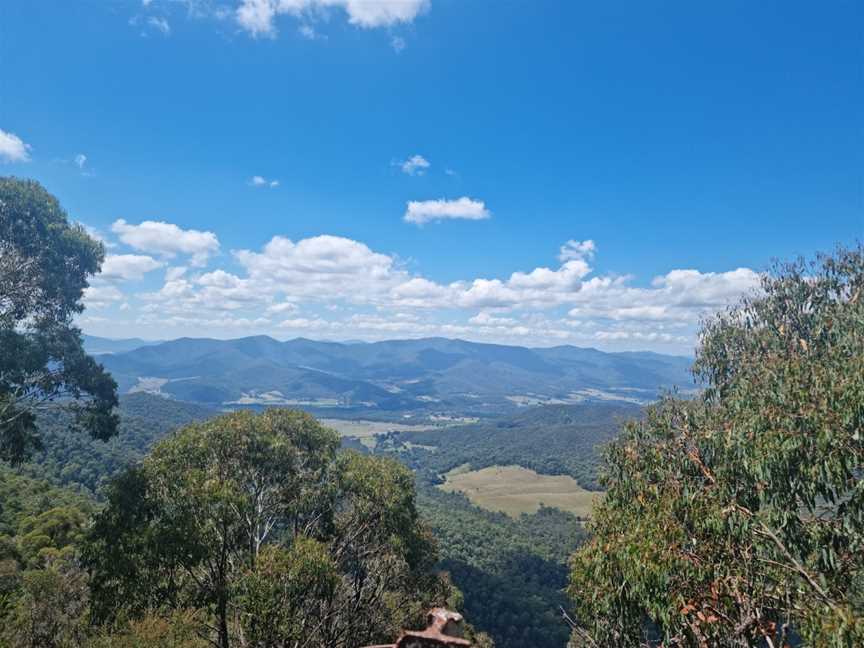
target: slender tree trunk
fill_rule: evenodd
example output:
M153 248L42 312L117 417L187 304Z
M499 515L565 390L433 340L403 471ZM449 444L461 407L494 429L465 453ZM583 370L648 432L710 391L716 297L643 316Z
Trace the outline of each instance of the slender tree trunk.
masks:
M218 626L218 634L219 632L218 642L219 648L230 648L229 643L229 637L227 619L227 594L223 587L219 593L217 606Z

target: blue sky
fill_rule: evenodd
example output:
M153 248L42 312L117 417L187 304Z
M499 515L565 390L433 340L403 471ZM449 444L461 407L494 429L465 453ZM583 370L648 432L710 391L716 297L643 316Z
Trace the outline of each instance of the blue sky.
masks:
M94 280L80 324L86 332L116 337L236 336L265 333L281 338L372 339L436 335L530 345L568 344L692 353L698 318L753 288L772 258L814 254L864 237L861 2L494 2L490 0L187 0L44 2L10 0L0 10L0 173L36 178L60 199L71 215L104 238L110 252L104 275Z

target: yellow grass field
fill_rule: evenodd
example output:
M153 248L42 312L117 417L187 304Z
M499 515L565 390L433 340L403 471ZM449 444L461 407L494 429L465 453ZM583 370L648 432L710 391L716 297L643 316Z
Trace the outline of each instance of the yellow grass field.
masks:
M384 422L364 420L351 420L343 419L321 418L320 421L322 425L335 429L340 435L361 438L394 431L399 432L425 431L439 427L432 425L424 425Z
M371 449L375 448L375 435L393 431L398 432L415 432L431 430L441 427L437 425L409 424L360 420L354 420L323 418L319 422L325 426L336 430L342 437L353 437L359 439L363 444Z
M589 516L594 502L601 494L584 490L572 477L543 475L519 466L493 466L479 470L466 472L462 466L446 474L446 482L438 487L449 492L462 492L476 505L489 510L500 511L513 517L526 513L536 512L542 504L564 510L580 516Z

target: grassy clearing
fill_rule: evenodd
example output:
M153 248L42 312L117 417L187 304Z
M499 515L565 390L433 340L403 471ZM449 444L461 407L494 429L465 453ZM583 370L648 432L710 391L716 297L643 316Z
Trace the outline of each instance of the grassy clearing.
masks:
M319 419L322 424L335 430L343 437L351 437L359 439L362 444L371 449L375 449L376 443L375 435L391 432L422 432L441 428L443 426L433 425L409 424L364 420L351 420L343 419L324 418Z
M541 504L561 509L583 517L590 515L593 504L600 494L582 489L572 477L543 475L519 466L494 466L474 471L465 471L462 466L446 474L446 482L438 487L446 491L464 493L474 504L489 510L500 511L513 517L523 513L537 512Z
M382 434L393 431L400 432L414 432L427 431L436 427L427 425L415 425L386 422L363 420L349 420L341 419L323 418L319 421L327 427L334 429L342 436L360 438L369 437L373 437L377 434Z

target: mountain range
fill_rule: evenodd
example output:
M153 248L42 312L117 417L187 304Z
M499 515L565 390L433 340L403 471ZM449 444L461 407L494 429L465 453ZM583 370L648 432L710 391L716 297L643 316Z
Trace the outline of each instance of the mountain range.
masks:
M87 336L84 346L90 351L102 350L99 359L118 381L121 393L145 391L182 400L218 406L290 405L336 412L495 413L524 406L610 400L644 403L655 399L661 391L675 387L685 390L693 388L689 358L645 352L606 353L595 349L567 346L532 348L470 342L456 339L433 338L362 343L325 342L299 338L281 342L264 335L229 340L185 338L162 342L145 342L141 340L108 340Z

